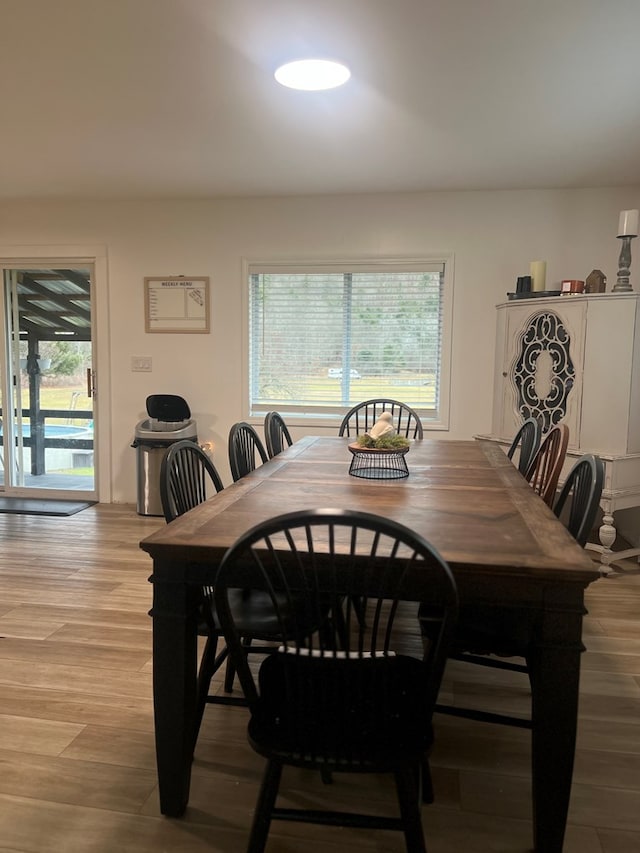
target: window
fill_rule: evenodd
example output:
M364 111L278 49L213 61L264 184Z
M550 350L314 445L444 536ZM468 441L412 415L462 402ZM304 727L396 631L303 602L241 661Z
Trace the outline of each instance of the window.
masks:
M447 427L448 387L448 339L450 332L451 285L447 283L446 260L423 262L276 265L252 263L248 265L249 311L249 415L257 417L274 408L293 419L338 420L353 404L369 398L391 397L416 408L433 429Z

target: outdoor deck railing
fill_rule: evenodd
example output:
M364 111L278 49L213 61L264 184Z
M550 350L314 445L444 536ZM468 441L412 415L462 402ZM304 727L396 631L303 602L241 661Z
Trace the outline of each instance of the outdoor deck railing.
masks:
M69 436L52 437L45 434L45 427L47 419L82 420L92 421L94 413L90 410L64 409L40 409L34 424L31 423L31 411L23 408L22 413L23 423L29 423L29 435L22 435L22 445L31 448L31 474L38 475L46 473L45 462L45 449L94 450L94 437L88 438L76 438ZM4 436L0 431L0 447L4 441ZM0 419L3 413L0 408Z

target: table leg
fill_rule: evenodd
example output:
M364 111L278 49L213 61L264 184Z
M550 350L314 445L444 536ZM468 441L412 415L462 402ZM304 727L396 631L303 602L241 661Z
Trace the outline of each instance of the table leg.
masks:
M169 579L172 574L170 565L156 560L151 580L153 587L153 686L156 754L161 813L175 817L182 815L188 802L193 751L193 733L196 705L197 622L196 617L197 589L183 583L172 583ZM176 570L174 577L185 573Z
M532 698L532 772L534 839L536 853L562 853L571 789L576 737L579 690L580 655L583 649L581 638L582 610L578 614L573 608L560 605L545 610L542 627L542 635L528 661L531 676Z

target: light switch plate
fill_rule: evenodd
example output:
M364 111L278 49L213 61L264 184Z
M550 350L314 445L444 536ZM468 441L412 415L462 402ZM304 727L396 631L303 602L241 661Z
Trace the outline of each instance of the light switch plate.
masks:
M133 356L131 359L131 372L152 372L152 358L147 356Z

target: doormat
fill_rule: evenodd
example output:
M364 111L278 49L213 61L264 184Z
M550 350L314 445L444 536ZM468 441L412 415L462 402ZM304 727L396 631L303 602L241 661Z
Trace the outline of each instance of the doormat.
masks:
M79 512L96 503L95 501L79 501L24 498L0 497L0 513L48 516L70 516Z

